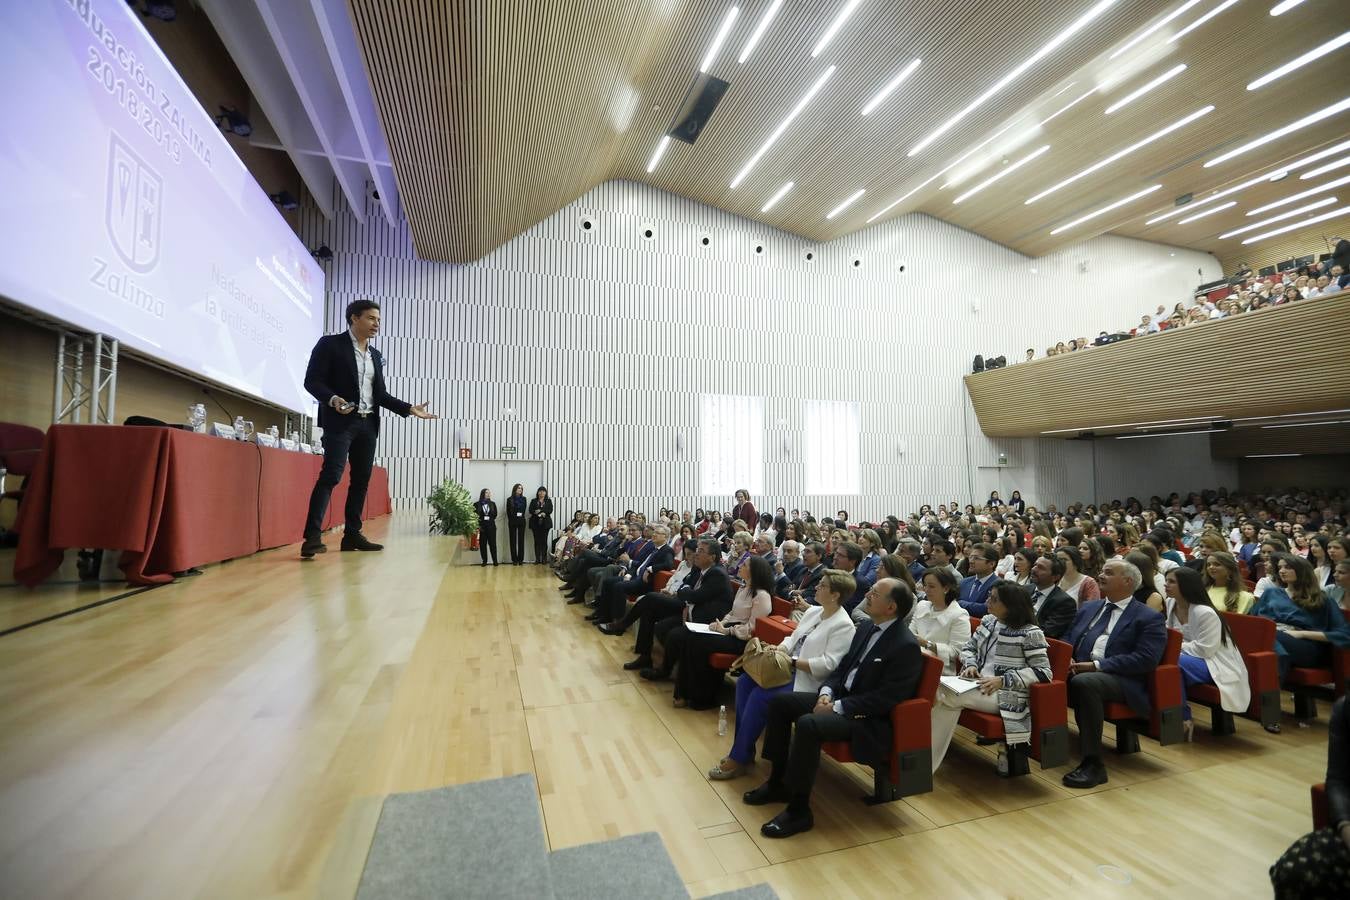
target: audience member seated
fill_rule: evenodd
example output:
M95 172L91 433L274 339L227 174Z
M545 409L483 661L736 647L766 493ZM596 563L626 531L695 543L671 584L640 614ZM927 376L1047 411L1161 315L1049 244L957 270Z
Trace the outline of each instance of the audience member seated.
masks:
M923 651L935 656L943 662L943 675L956 673L959 649L967 643L971 633L970 617L958 601L960 587L948 568L931 568L924 572L922 583L924 598L916 603L909 625Z
M1327 589L1326 594L1329 601L1334 603L1341 608L1343 616L1350 611L1350 560L1343 559L1335 565L1333 573L1335 585Z
M660 572L671 571L674 567L674 550L668 543L670 528L665 525L657 525L652 530L651 548L646 552L640 552L621 574L602 579L597 590L596 610L593 617L587 617L599 627L621 619L625 613L629 599L650 592L655 574Z
M855 574L855 578L861 591L865 593L877 579L884 550L879 534L872 528L863 528L857 532L857 541L864 554L863 558L859 561Z
M971 574L960 583L960 594L959 603L970 617L982 618L987 613L986 599L997 578L994 570L1002 557L997 546L989 543L976 544L968 557Z
M645 595L624 620L638 623L635 659L624 665L624 669L656 674L652 658L654 642L662 638L673 628L682 627L685 621L708 622L723 615L730 607L732 590L729 578L718 563L720 554L716 540L707 537L698 539L693 562L697 570L673 596L655 592Z
M1098 581L1082 573L1083 562L1079 552L1074 546L1061 546L1056 549L1055 555L1065 570L1060 582L1060 588L1081 606L1100 599L1101 593Z
M1339 607L1328 599L1320 586L1315 583L1312 568L1305 559L1286 553L1275 553L1272 558L1279 583L1260 592L1250 613L1274 620L1277 628L1275 649L1282 684L1291 668L1325 668L1330 666L1332 647L1350 648L1350 630Z
M1037 558L1031 569L1031 600L1038 625L1047 638L1060 639L1069 630L1078 612L1078 603L1058 586L1064 574L1064 565L1057 555L1043 555Z
M675 669L676 679L673 703L676 708L707 709L715 705L717 690L724 678L723 670L713 668L708 661L711 653L740 655L753 630L755 619L769 615L772 609L773 569L764 557L753 556L744 562L738 574L741 585L734 598L730 612L708 623L709 633L696 632L686 627L669 631L663 641L666 657L665 670Z
M1344 896L1350 881L1350 712L1347 708L1347 698L1343 696L1333 706L1330 720L1325 792L1328 810L1328 826L1313 831L1296 840L1270 869L1270 877L1277 900L1303 900L1307 898Z
M786 597L789 592L794 589L806 567L801 558L802 546L797 540L786 539L778 546L779 559L774 562L775 583L773 592L775 596Z
M803 567L795 586L786 593L779 595L798 604L810 604L815 602L815 592L820 581L827 569L825 562L826 549L820 541L811 541L805 545L802 551Z
M1108 781L1101 750L1105 704L1111 701L1124 702L1140 717L1148 717L1151 709L1146 679L1160 663L1168 641L1163 616L1132 598L1143 578L1137 567L1127 562L1113 559L1103 568L1104 599L1083 604L1066 640L1073 648L1073 661L1070 666L1069 696L1079 731L1081 760L1077 767L1063 777L1063 783L1070 788L1090 788ZM1068 554L1067 548L1059 549L1058 554Z
M857 585L851 575L835 570L826 570L814 589L817 603L806 610L792 635L781 645L792 661L794 680L780 686L769 688L761 687L746 671L737 679L736 692L734 741L730 753L707 773L712 780L727 780L743 774L754 759L756 743L764 729L768 702L774 695L790 691L799 691L816 694L823 683L835 670L852 643L855 627L847 611L842 610L841 600L854 594Z
M947 753L961 710L967 709L999 714L1004 727L1006 745L1013 747L1031 742L1030 688L1032 684L1050 682L1052 678L1046 636L1035 623L1035 612L1026 589L1001 579L991 589L988 600L988 612L975 632L959 650L960 676L977 684L973 689L958 693L945 685L941 686L932 713L932 766L935 773Z
M783 839L814 827L809 798L818 769L822 743L849 740L854 758L863 765L888 766L892 743L890 712L897 704L914 696L923 670L923 655L911 632L901 624L913 607L914 597L900 581L882 578L868 591L862 605L870 621L858 628L846 656L817 692L799 691L781 693L770 699L762 755L773 763L768 781L743 796L747 804L787 803L786 808L760 828L763 836Z
M1229 613L1247 614L1255 601L1254 595L1245 589L1237 559L1230 553L1223 551L1211 552L1205 559L1204 568L1202 575L1203 583L1212 604L1215 608Z
M1140 586L1135 593L1134 598L1144 603L1150 608L1160 613L1166 613L1163 595L1156 590L1155 581L1156 571L1151 557L1145 553L1133 549L1123 558L1140 570L1142 582Z
M861 601L867 590L861 582L857 582L857 569L863 558L863 552L860 546L848 539L846 534L836 539L833 551L832 567L853 576L858 585L853 596L845 599L842 605L859 621L862 615L860 611Z
M1200 573L1187 567L1177 567L1165 576L1168 601L1167 626L1180 632L1182 639L1179 661L1185 693L1196 684L1211 684L1218 688L1223 710L1235 713L1246 713L1252 699L1246 665L1226 623L1212 604ZM1189 702L1183 705L1183 727L1186 741L1192 740L1193 726Z

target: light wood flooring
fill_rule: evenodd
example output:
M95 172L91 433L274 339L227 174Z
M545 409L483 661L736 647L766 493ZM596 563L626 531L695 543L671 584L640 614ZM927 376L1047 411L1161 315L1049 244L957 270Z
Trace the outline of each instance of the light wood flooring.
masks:
M331 552L311 563L299 563L294 546L211 567L203 575L0 637L0 897L352 897L384 795L524 772L535 773L548 840L553 849L643 831L658 830L694 897L767 880L783 898L874 897L1269 896L1266 869L1292 840L1310 828L1308 787L1325 773L1326 719L1274 736L1241 719L1236 737L1210 739L1201 707L1195 744L1163 748L1145 739L1140 755L1108 759L1110 784L1085 793L1059 784L1066 767L1010 781L995 777L992 752L959 733L932 793L869 809L858 800L871 783L866 770L824 762L814 797L816 830L786 841L764 840L757 829L777 808L746 808L739 797L763 775L712 784L703 775L729 744L716 734L716 713L672 709L669 685L649 684L622 670L633 636L605 637L582 621L583 608L561 603L554 578L539 566L483 568L455 563L454 542L422 533L420 515L408 513L370 523L368 533L389 543L380 555ZM5 587L0 590L0 623L79 604L57 588L36 595Z

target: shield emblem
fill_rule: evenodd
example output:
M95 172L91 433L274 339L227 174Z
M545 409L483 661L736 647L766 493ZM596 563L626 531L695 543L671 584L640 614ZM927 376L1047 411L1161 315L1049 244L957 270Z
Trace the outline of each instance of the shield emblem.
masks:
M138 273L148 272L156 266L159 258L162 217L162 178L125 142L114 133L111 137L107 177L105 222L112 245L124 263Z

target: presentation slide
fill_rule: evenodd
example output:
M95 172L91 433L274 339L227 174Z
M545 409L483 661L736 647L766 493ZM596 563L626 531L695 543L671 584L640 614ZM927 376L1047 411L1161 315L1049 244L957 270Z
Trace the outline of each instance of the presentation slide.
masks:
M33 0L0 3L0 68L5 94L0 132L0 296L83 330L104 333L133 349L230 388L299 412L313 411L315 403L302 387L309 352L323 329L324 274L147 33L137 13L123 0Z

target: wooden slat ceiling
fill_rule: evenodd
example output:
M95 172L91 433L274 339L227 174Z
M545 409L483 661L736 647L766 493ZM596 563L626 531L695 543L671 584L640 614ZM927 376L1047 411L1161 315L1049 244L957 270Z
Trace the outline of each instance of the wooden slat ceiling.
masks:
M1188 1L1120 0L919 153L909 150L1089 10L1098 0L951 1L864 0L817 59L810 52L848 0L787 0L744 65L736 60L772 0L739 0L740 14L710 72L731 85L695 146L675 142L651 175L646 166L733 0L404 0L349 0L420 256L457 263L476 259L609 178L637 180L820 242L908 213L923 211L1036 257L1105 231L1212 251L1224 262L1265 263L1264 248L1217 235L1253 221L1248 210L1350 173L1350 165L1309 182L1292 177L1236 193L1237 206L1191 223L1143 224L1185 192L1203 196L1350 137L1350 109L1211 168L1206 160L1350 96L1350 45L1253 92L1247 83L1350 28L1343 0L1309 0L1278 18L1268 14L1275 0L1239 0L1174 42L1170 37L1230 0L1202 0L1114 60L1110 54ZM1209 104L1214 111L1029 206L1026 199ZM735 190L730 181L830 65L835 75ZM1323 236L1350 230L1349 215L1271 240L1268 246L1320 248ZM876 112L860 116L862 106L914 57L923 64ZM958 206L953 197L1045 144L1051 149ZM1157 183L1163 187L1144 198L1054 236L1051 229ZM1110 116L1105 107L1182 62L1186 71ZM952 161L1000 130L1001 135L944 176L928 180ZM797 186L766 215L760 207L787 180ZM825 215L860 188L866 195L831 221ZM1323 194L1342 200L1309 216L1350 205L1350 186ZM1096 87L1096 91L1045 125L1044 119Z
M1350 291L1234 317L965 376L965 383L982 431L990 437L1072 437L1081 432L1100 434L1206 428L1212 420L1264 423L1345 419L1350 408L1350 370L1331 348L1350 346Z

